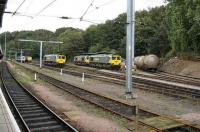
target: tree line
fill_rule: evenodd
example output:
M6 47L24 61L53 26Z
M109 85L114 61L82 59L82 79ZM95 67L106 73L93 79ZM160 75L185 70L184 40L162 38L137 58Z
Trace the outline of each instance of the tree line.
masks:
M189 58L200 55L200 0L165 0L169 3L167 5L153 8L136 12L136 36L135 55L155 54L160 57L167 59L171 57L178 56L185 58ZM20 42L17 40L21 38L25 39L46 40L55 40L65 42L62 44L44 44L44 54L49 54L59 52L66 54L69 59L76 55L81 53L96 52L100 52L104 51L109 52L113 52L119 54L125 59L126 53L126 13L122 13L116 18L112 20L107 20L104 24L92 25L85 30L78 29L70 27L64 27L58 29L54 32L42 29L37 30L33 31L24 31L6 32L7 38L7 51L14 51L22 49L27 49L27 53L31 55L36 58L39 56L39 44L34 43L30 42ZM2 48L4 48L4 38L5 32L0 35L0 41L2 45Z

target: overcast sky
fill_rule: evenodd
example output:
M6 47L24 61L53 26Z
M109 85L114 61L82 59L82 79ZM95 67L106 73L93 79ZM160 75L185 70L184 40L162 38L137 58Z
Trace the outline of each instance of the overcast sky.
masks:
M33 18L15 15L13 16L9 14L4 14L3 19L3 24L0 32L8 31L25 30L46 29L54 31L58 28L63 27L73 27L78 28L85 29L93 23L82 21L75 19L67 20L56 18L58 16L66 16L76 18L80 18L90 4L92 0L56 0L56 1L40 14L40 15ZM96 23L102 23L109 19L115 18L121 13L126 12L127 6L127 0L94 0L93 6L91 6L87 14L82 18L85 20L89 20ZM23 5L19 8L18 12L29 15L34 16L43 8L54 0L26 0ZM164 0L136 0L136 10L140 10L147 9L151 7L159 6L164 4ZM14 12L23 0L8 0L6 11L10 11ZM96 7L100 7L97 10Z

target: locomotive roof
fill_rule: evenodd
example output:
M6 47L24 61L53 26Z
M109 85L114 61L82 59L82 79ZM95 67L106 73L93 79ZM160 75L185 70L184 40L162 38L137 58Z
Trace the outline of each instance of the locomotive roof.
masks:
M95 53L82 53L79 55L93 55L97 53Z
M63 54L48 54L43 56L52 56L61 55L65 55Z
M105 54L110 55L111 54L116 55L116 53L108 52L98 52L94 53L82 53L79 55L96 55Z
M102 57L115 55L117 54L94 54L96 55L91 55L91 57L95 57L102 56L100 57L104 56ZM118 56L120 56L119 54Z

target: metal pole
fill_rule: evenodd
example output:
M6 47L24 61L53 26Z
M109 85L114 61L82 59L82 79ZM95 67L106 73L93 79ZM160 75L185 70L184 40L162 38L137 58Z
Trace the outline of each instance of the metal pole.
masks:
M21 57L20 58L22 64L22 48L21 50Z
M17 52L15 52L15 60L17 60Z
M132 64L134 64L134 60L135 46L135 0L133 0L132 6L133 4L132 13L132 33L131 37L132 35L132 41L131 39L132 43L132 62L133 60Z
M40 43L40 68L42 68L42 40Z
M11 54L9 50L9 58L11 61L10 54Z
M6 37L6 32L5 35L5 48L4 55L6 61L6 44L7 46Z
M132 98L132 65L134 54L133 56L134 39L134 35L133 37L134 33L133 34L134 30L134 10L135 10L134 8L135 0L128 0L127 3L127 34L126 55L127 62L126 63L127 66L125 67L127 68L126 71L126 98Z

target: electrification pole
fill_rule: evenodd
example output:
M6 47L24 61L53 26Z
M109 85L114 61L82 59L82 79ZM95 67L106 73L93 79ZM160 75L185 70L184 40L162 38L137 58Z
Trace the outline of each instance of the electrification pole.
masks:
M43 44L41 40L40 45L40 68L42 68L42 48L43 50L42 45Z
M22 48L21 50L21 54L20 57L21 55L20 60L22 64Z
M5 47L4 52L5 62L6 60L6 44L7 46L6 42L7 44L6 39L6 32L5 35Z
M56 41L46 41L34 40L20 39L19 40L19 41L24 42L35 42L40 44L40 68L42 68L42 52L43 46L43 42L50 43L58 44L62 44L64 42Z
M126 81L126 98L131 98L133 97L132 90L133 92L132 83L132 68L134 56L134 48L135 38L134 34L135 30L135 0L127 0L127 34L126 51Z

